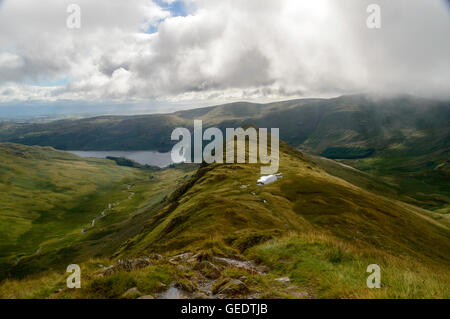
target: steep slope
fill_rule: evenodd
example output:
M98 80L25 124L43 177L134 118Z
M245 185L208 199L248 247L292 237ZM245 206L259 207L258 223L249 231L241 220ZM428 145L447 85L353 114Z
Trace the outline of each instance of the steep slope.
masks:
M449 264L450 254L450 234L447 226L427 216L426 212L416 207L375 194L326 173L313 163L305 159L302 154L283 143L281 149L280 168L283 178L274 183L263 186L255 185L259 175L259 166L250 164L214 165L203 167L185 188L173 194L167 206L156 215L147 223L145 231L123 249L123 255L131 255L139 252L152 251L158 252L183 250L187 247L199 247L204 243L210 240L234 244L243 251L247 248L245 241L248 236L250 242L254 239L274 236L291 231L302 232L313 230L325 231L352 244L376 248L395 254L405 254L421 259Z
M323 157L306 154L305 156L316 164L322 169L331 175L343 179L352 184L376 194L396 200L400 200L407 203L417 206L422 206L427 203L432 207L441 201L448 202L449 198L441 195L434 195L436 198L433 204L433 196L425 196L423 193L420 197L412 191L411 186L413 182L409 182L410 185L399 185L397 180L390 178L382 177L370 174L340 162ZM424 211L424 213L433 218L438 220L450 227L450 216L443 211ZM435 180L435 184L444 183L448 179L443 176L440 180ZM422 181L417 188L423 190L424 183ZM446 187L442 185L444 189Z
M0 297L101 298L135 298L149 294L157 298L181 297L200 298L248 297L253 298L313 298L317 297L346 298L445 298L449 297L450 241L450 230L446 224L432 218L427 211L369 191L363 187L365 182L357 176L352 177L360 187L329 174L289 145L282 143L280 149L280 172L283 177L270 184L260 186L255 183L260 176L260 167L256 164L220 164L204 165L161 203L143 208L137 218L122 225L123 230L139 223L138 232L123 243L110 259L97 259L82 263L83 289L72 290L65 288L64 270L22 280L9 280L0 285ZM381 266L383 289L370 290L366 287L367 266L374 263ZM26 292L22 291L24 286L30 287ZM380 183L379 188L387 187Z
M80 260L102 253L112 253L123 241L139 232L139 227L133 231L128 228L129 234L121 234L119 224L134 216L141 207L147 207L162 200L165 192L169 193L177 185L176 180L190 173L180 169L164 170L164 173L158 171L133 169L116 165L113 161L89 158L83 158L47 147L32 147L15 144L0 144L0 191L2 199L0 203L0 278L4 277L7 271L21 275L65 264L65 260L74 258ZM106 240L112 233L116 240Z

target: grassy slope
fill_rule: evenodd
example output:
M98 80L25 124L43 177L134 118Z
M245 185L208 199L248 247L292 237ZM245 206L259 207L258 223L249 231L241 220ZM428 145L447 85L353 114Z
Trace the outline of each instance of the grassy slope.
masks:
M136 174L132 170L124 169L116 169L116 165L106 161L90 159L82 159L66 153L56 151L50 148L28 147L15 144L0 144L0 165L1 175L0 186L2 194L2 200L0 210L2 228L0 232L3 256L11 256L18 248L26 252L36 248L36 238L45 240L45 236L57 236L59 231L63 233L69 231L75 226L79 227L82 222L86 222L98 212L94 209L89 215L79 206L84 204L79 200L95 193L101 193L109 191L114 185L126 178L134 178Z
M317 297L364 297L415 298L430 297L445 298L449 296L450 242L450 232L448 226L429 217L429 213L416 207L369 192L328 174L284 144L280 172L284 175L282 180L263 187L254 185L259 173L258 167L250 165L219 165L202 168L195 178L169 200L173 203L164 208L147 223L145 232L123 246L119 254L120 258L152 252L170 254L214 248L224 255L239 253L270 266L271 270L268 276L253 275L249 283L253 288L264 292L263 296L295 297L299 296L281 286L273 279L287 274L293 279L294 287L308 291ZM380 264L383 270L383 290L373 292L365 287L365 268L372 263ZM234 269L222 276L243 275ZM251 185L245 188L241 185Z
M345 240L363 246L373 246L394 253L408 254L425 260L429 258L437 262L449 262L450 251L449 232L445 225L430 218L421 209L374 194L328 174L313 163L305 160L302 154L283 143L280 161L280 170L284 177L278 182L263 187L255 185L259 172L259 165L214 165L208 166L199 171L196 182L177 198L172 197L172 204L167 206L149 221L147 225L148 232L143 232L134 245L129 245L123 252L127 254L149 249L157 251L181 250L192 245L197 245L206 240L233 241L233 238L243 238L241 231L251 232L306 231L317 227ZM242 189L242 185L251 185Z
M429 217L424 210L373 193L330 175L286 144L281 145L281 171L284 177L273 184L262 186L255 185L259 175L259 165L211 165L202 168L160 206L142 211L146 222L137 236L127 242L116 252L114 260L159 252L166 256L172 256L178 253L199 251L206 256L214 255L241 258L250 258L267 266L271 269L266 276L227 266L215 284L228 278L239 278L261 297L279 297L298 298L304 296L301 292L308 292L308 297L387 297L396 298L449 297L450 233L448 226ZM191 283L197 275L189 263L175 263L169 258L154 262L153 266L100 278L93 276L100 264L109 265L113 260L93 260L82 265L85 275L83 280L85 289L74 291L64 289L64 272L54 272L22 281L10 280L0 286L0 296L18 297L87 298L118 298L129 288L137 287L142 294L157 293L175 281L186 287L186 282ZM382 268L383 289L372 291L365 286L366 266L377 262ZM280 283L275 278L288 275L292 281L289 287ZM23 287L30 287L25 294Z
M377 176L361 171L343 163L322 157L310 155L306 155L308 159L312 161L328 173L332 175L343 179L350 183L376 194L411 204L417 206L424 206L427 202L419 199L422 197L412 193L411 188L405 185L401 185L395 182L397 181L401 182L401 180ZM450 216L446 215L444 211L435 211L423 210L424 214L445 224L450 227ZM446 179L443 178L435 182L441 183ZM423 197L429 201L431 197ZM437 197L442 200L444 196Z
M125 239L140 231L134 227L124 231L120 225L150 206L162 200L165 193L176 187L176 180L189 173L182 170L166 170L162 179L160 173L117 166L113 161L82 158L47 147L29 147L16 144L0 144L0 187L2 195L0 206L0 249L3 266L2 276L9 267L12 274L23 275L51 267L57 267L67 259L83 260L90 256L112 253ZM111 202L112 208L106 211L106 217L98 221L94 228L82 234L80 229L89 227L92 220L108 207ZM18 259L18 264L10 269ZM110 240L114 233L115 240Z
M448 160L449 152L448 148L431 154L419 155L405 154L401 151L389 150L369 158L358 160L340 160L344 163L383 179L396 186L399 190L399 194L413 198L416 202L421 207L439 212L448 213L450 206L450 189L449 185L450 173Z

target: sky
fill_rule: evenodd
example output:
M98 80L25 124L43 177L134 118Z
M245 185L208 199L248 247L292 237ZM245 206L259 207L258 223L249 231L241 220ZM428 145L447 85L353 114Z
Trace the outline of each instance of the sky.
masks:
M353 93L406 94L443 99L450 98L450 5L444 0L245 0L95 0L0 0L0 117L19 115L86 112L127 114L161 112L238 101L265 102L307 97L329 97ZM381 28L368 29L366 21L370 14L366 10L370 3L380 5ZM74 3L80 6L80 28L67 28L68 6Z

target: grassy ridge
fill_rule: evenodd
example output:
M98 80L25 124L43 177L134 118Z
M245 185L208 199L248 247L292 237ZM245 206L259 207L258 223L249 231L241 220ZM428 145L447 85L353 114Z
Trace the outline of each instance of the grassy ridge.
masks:
M255 165L212 165L202 169L196 181L147 223L145 231L126 247L123 253L127 255L148 250L156 251L181 250L192 246L199 246L202 242L210 240L229 241L234 237L243 238L247 233L250 240L261 231L268 232L306 231L318 228L342 239L363 246L377 247L383 250L412 256L415 258L448 264L450 255L449 230L445 223L433 219L423 210L367 191L328 174L287 145L282 143L281 164L280 170L284 177L275 183L262 187L255 184L259 174L259 167Z

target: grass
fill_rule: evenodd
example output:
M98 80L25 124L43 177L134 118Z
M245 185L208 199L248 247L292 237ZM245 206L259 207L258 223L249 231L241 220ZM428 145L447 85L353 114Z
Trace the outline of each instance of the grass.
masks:
M81 264L81 276L82 288L73 290L66 288L66 279L69 274L62 272L48 272L22 280L12 279L5 280L0 287L0 298L7 299L60 298L59 299L77 298L92 299L111 299L121 298L124 293L129 289L135 287L138 289L139 293L135 298L139 296L153 294L161 292L177 278L176 273L176 269L173 265L161 264L156 264L146 268L129 272L119 272L106 277L97 277L93 274L102 266L111 264L108 259L91 259Z
M139 224L124 230L123 225L150 207L162 201L165 195L175 188L177 184L190 174L189 170L170 169L163 172L122 167L109 160L82 158L50 148L24 146L15 144L0 144L0 167L4 172L0 177L0 188L4 195L0 204L0 278L5 276L8 270L11 275L18 276L48 269L50 267L61 267L72 259L83 260L90 256L101 254L111 254L120 246L121 242L139 231ZM89 228L91 221L106 209L106 216L102 219L98 220L94 228L82 235L81 228ZM110 203L112 209L107 209Z
M146 179L134 184L136 202L127 202L128 207L100 221L98 231L86 234L65 249L54 250L58 254L44 254L27 259L29 267L59 263L80 261L84 268L84 288L78 291L58 290L63 281L64 269L56 269L44 278L30 277L22 280L10 279L0 286L0 296L20 296L21 287L28 287L43 281L47 288L33 287L29 293L50 298L121 298L126 290L137 287L141 293L155 294L167 288L169 283L190 281L196 274L178 267L168 257L185 252L201 252L205 256L236 256L253 260L269 267L267 276L255 274L231 267L224 271L216 285L226 285L229 278L242 280L249 289L260 292L260 297L301 298L305 296L323 298L449 298L450 230L445 220L437 219L430 212L394 199L395 196L383 196L382 191L391 187L382 183L375 185L377 192L369 191L364 185L370 184L371 178L361 175L348 175L355 183L331 175L287 144L280 143L280 168L283 178L271 184L260 186L255 184L260 175L260 167L256 164L222 164L204 165L194 174L181 168L153 173L156 183L150 185ZM112 258L101 262L106 265L119 259L132 258L157 252L165 256L163 260L147 268L100 278L94 276L100 261L86 262L90 257L100 258L99 251ZM382 289L370 290L366 285L368 264L379 264L382 270ZM282 284L275 279L287 276L291 277L292 285ZM24 274L28 268L22 268Z
M264 232L283 233L290 231L307 231L311 229L319 229L330 233L344 240L362 246L379 247L388 251L404 254L429 261L449 263L450 250L449 239L450 233L447 225L438 220L433 220L425 211L367 191L326 173L313 163L308 161L298 152L283 143L281 152L280 171L284 177L275 183L263 187L255 185L259 175L259 165L213 165L203 168L193 183L188 184L181 194L148 221L144 231L127 245L122 254L127 255L150 250L161 252L182 250L188 247L197 247L207 240L216 240L225 241L233 236L244 241L246 236L243 232L264 238ZM242 190L241 185L250 185Z
M344 242L332 236L317 232L299 233L292 232L287 235L252 247L244 254L245 258L250 259L268 267L269 271L266 275L255 274L242 269L230 267L226 268L214 284L212 289L233 278L243 280L250 291L258 291L261 298L387 298L391 299L406 298L420 299L425 298L446 299L450 297L449 283L450 279L449 273L443 268L430 265L426 266L409 257L398 257L377 249L362 249ZM111 261L107 259L95 259L82 264L82 289L66 289L65 282L67 274L53 272L21 280L7 280L0 285L0 298L86 298L90 299L119 298L136 298L143 295L157 295L172 286L193 287L192 279L195 273L176 263L170 262L165 258L143 269L115 273L105 277L97 277L96 272L105 265L109 265ZM366 272L367 266L375 263L381 267L381 289L369 289L365 283L370 273ZM288 276L291 281L287 284L278 282L277 278ZM124 295L130 288L137 288L137 293L130 295Z
M449 273L444 269L428 268L410 258L398 258L379 250L363 250L345 244L333 237L314 234L306 235L293 235L289 237L271 241L253 248L248 255L252 258L269 266L273 270L271 276L290 276L292 284L302 287L310 287L315 293L317 298L438 298L445 299L450 297L449 283L450 279ZM369 264L378 264L381 268L381 277L382 287L378 289L369 289L366 285L366 280L369 275L366 271Z

